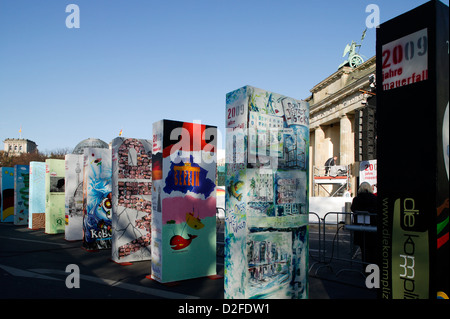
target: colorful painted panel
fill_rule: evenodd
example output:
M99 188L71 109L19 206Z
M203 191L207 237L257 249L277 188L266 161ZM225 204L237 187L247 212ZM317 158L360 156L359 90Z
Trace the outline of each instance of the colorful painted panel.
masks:
M45 176L45 191L46 195L45 206L45 233L50 234L64 233L65 228L65 224L64 220L65 216L65 164L63 159L47 159L45 162L46 167Z
M111 149L87 148L84 151L84 166L83 189L83 247L87 250L95 250L111 248L111 237L112 233L111 212L112 205L111 196L111 179L112 175L111 164Z
M0 187L1 193L1 200L0 198L1 206L1 222L14 222L14 167L2 167L1 170L1 189Z
M28 227L31 229L40 229L45 228L45 162L30 162L30 175L29 198L29 223Z
M216 146L217 128L212 126L165 120L153 123L153 151L152 168L153 180L152 203L152 243L151 247L152 259L152 278L160 282L168 282L187 279L216 274L216 195L215 186L216 164Z
M15 165L14 168L14 225L28 225L29 207L29 165Z
M75 154L67 154L65 157L65 239L70 241L73 240L82 240L83 236L82 221L83 223L83 155Z
M252 87L247 86L226 94L226 122L227 128L226 145L225 248L225 298L253 298L257 299L276 298L308 298L308 184L309 118L309 103Z
M150 249L151 237L150 229L151 225L151 198L152 178L151 174L152 152L152 141L140 139L117 137L112 142L112 226L114 230L112 237L112 260L119 263L145 260L149 260L151 257Z

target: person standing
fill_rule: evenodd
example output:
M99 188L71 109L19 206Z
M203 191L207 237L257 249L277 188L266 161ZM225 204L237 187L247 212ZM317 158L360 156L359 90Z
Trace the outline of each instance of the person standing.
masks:
M325 175L328 175L328 173L330 169L331 166L335 166L337 161L337 157L335 154L334 156L328 159L325 163Z
M351 212L368 212L372 214L377 214L377 197L373 193L372 187L368 182L364 182L359 186L357 196L353 199L351 207ZM377 259L376 258L377 239L376 232L358 232L360 231L354 233L354 243L360 247L362 254L362 261L369 263L376 263ZM377 226L377 215L370 215L370 226ZM356 222L354 219L354 223Z

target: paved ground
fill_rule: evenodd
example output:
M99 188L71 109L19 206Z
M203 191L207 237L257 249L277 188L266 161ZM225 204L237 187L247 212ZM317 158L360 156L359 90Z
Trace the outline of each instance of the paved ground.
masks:
M321 226L320 231L317 224L310 224L309 237L310 254L309 259L309 295L310 299L376 299L377 293L375 289L368 289L365 284L366 276L365 269L366 265L361 262L361 257L357 246L353 246L352 242L351 233L343 229L343 225ZM321 239L319 242L319 235Z
M23 226L16 226L4 222L0 226L0 299L73 298L80 299L112 299L116 298L125 299L133 298L172 299L223 299L223 278L216 279L202 278L183 281L173 285L164 285L146 278L150 273L150 261L137 262L127 266L116 264L110 260L110 250L88 252L81 248L81 242L65 242L63 234L53 235L46 234L41 230L31 230ZM310 239L311 254L310 259L310 299L374 299L377 293L365 287L362 269L358 264L340 263L337 259L328 265L327 259L317 257L317 237L312 225ZM80 288L67 288L66 281L71 279L65 268L69 265L76 265L80 271ZM223 259L219 251L217 262L217 273L223 276ZM218 237L219 247L223 240L223 234L219 228ZM324 247L329 252L331 247ZM346 244L343 239L341 244Z
M31 230L25 227L15 226L8 224L0 224L0 298L173 298L177 299L188 298L223 298L223 279L214 280L206 278L182 281L175 286L166 286L145 277L150 274L150 261L143 261L124 266L115 263L110 260L110 250L101 250L97 252L88 252L81 248L81 242L69 242L64 240L63 234L53 235L47 235L41 230ZM66 271L66 267L72 263L79 267L81 277L79 289L67 289L65 281L70 273ZM218 264L218 273L223 274L223 268Z

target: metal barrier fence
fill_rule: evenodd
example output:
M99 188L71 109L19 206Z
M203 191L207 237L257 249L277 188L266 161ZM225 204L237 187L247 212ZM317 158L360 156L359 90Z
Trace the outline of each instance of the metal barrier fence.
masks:
M326 267L338 276L344 271L354 271L359 272L365 277L361 266L374 263L373 254L375 250L371 247L375 244L376 228L374 220L376 214L365 212L329 212L325 214L323 218L314 212L310 212L310 236L309 240L310 272L316 267L315 276L322 268Z
M372 226L374 222L370 223L368 219L375 218L376 214L371 214L367 212L328 212L322 218L316 212L309 212L309 272L317 275L321 269L326 268L330 270L337 277L344 271L360 272L365 278L364 270L366 265L375 262L365 259L364 252L370 249L373 239L371 234L376 234L376 226ZM217 257L223 257L224 249L224 222L225 209L217 207ZM355 242L357 236L359 240Z

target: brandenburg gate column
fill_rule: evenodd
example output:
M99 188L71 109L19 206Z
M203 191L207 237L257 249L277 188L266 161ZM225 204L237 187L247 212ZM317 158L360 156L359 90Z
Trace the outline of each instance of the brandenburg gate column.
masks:
M321 126L318 126L314 128L315 135L314 133L315 140L314 141L315 146L314 157L314 165L317 166L323 166L327 158L324 157L328 156L328 154L324 154L325 148L324 141L325 143L325 133ZM311 172L312 176L314 172Z
M325 132L321 126L318 125L313 128L314 130L314 154L313 165L322 169L323 170L315 171L313 166L311 169L310 178L311 178L310 182L312 187L312 179L314 174L324 174L323 168L324 164L329 157L328 150L328 142L325 138ZM313 189L311 186L311 196L327 196L323 190L318 188ZM329 185L326 185L325 188L329 188Z
M339 165L347 165L354 164L354 137L353 122L354 116L349 114L345 114L340 117L340 152ZM350 172L352 176L351 183L352 188L351 193L356 194L355 184L356 180L355 175L355 165L352 165L352 168Z
M340 117L340 152L339 165L348 165L352 163L354 159L354 140L353 125L352 120L348 117L350 116L346 114Z

